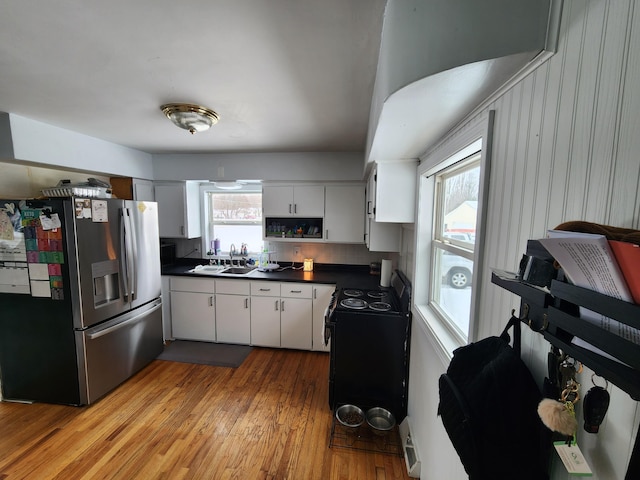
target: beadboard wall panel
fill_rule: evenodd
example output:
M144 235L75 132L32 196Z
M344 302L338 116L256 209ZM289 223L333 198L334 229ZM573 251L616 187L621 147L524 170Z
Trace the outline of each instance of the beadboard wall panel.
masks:
M543 237L548 229L568 220L584 220L623 227L640 228L640 47L640 7L632 0L565 0L557 54L465 122L430 152L450 144L490 109L496 112L483 260L486 267L480 283L480 304L477 320L479 338L499 334L512 310L520 308L518 297L490 283L490 267L515 271L528 239ZM610 384L611 405L598 435L589 435L579 427L578 438L583 452L594 471L594 480L623 479L640 421L640 407L628 395ZM523 357L540 383L546 374L546 355L550 347L542 336L525 328L523 332ZM416 441L440 419L426 419L416 405L426 395L437 395L419 383L418 391L410 391L409 411L412 419L422 423L416 427ZM430 344L413 346L423 349L419 358L429 372L425 378L433 378L436 371L445 369L436 355L427 353ZM570 478L554 454L551 479L564 480ZM590 369L585 369L580 378L583 396L592 385ZM447 453L434 447L425 447L423 442L420 447L435 450L422 453L421 458L434 459ZM419 369L412 365L412 375L419 375ZM577 408L581 426L581 406Z

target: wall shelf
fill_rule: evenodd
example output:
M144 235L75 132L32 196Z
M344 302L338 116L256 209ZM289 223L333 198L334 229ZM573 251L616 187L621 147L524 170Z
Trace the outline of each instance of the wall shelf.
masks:
M492 274L492 282L521 297L520 319L534 330L543 335L546 340L626 392L635 400L640 400L640 346L606 330L580 317L579 307L583 307L635 328L640 326L632 324L640 319L640 305L625 302L593 291L556 280L552 281L549 290L527 284L518 279L517 274L496 270ZM587 342L612 358L607 357L594 349L573 344L575 338Z

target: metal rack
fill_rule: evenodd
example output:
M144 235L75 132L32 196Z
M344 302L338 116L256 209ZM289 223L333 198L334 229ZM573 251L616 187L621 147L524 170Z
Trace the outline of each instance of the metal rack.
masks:
M640 316L640 305L625 302L593 291L556 280L551 281L551 288L547 290L524 283L512 273L495 270L492 274L492 282L520 296L521 302L519 319L535 331L543 335L546 340L586 366L627 393L635 400L640 400L640 346L581 319L579 315L579 307L583 307L638 329L637 320ZM618 360L613 360L588 349L571 343L574 337L582 339Z
M347 427L338 422L334 413L331 430L329 447L343 448L387 454L403 457L403 450L397 424L390 431L383 433L374 431L368 424L364 423L360 426L356 427Z

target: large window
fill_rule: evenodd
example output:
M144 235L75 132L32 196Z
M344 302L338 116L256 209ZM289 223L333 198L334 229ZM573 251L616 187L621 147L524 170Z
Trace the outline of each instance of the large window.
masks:
M493 111L466 130L455 135L421 159L419 170L419 196L416 229L416 265L414 273L414 307L435 344L440 346L442 355L450 357L454 349L474 339L474 314L478 300L482 266L483 228L483 211L486 207L486 199L489 165Z
M471 294L476 227L480 169L480 152L476 152L469 157L435 175L434 216L435 220L431 245L431 261L430 302L435 311L444 321L453 334L465 341L468 337L471 308Z
M263 240L262 231L262 192L242 191L234 192L206 191L207 207L207 236L206 251L213 251L215 239L219 239L222 253L228 254L233 244L239 253L243 244L247 244L248 252L261 252Z

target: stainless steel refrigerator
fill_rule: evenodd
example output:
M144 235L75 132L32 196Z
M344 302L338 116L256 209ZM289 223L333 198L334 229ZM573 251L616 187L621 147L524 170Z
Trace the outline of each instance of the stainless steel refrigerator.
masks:
M160 354L163 348L161 305L161 286L157 203L126 200L71 197L60 199L17 201L0 199L0 379L3 400L32 401L77 405L91 404L147 365Z

